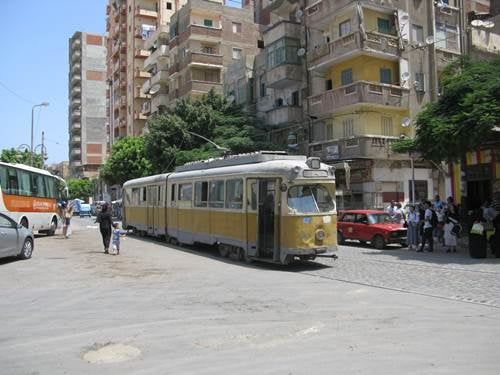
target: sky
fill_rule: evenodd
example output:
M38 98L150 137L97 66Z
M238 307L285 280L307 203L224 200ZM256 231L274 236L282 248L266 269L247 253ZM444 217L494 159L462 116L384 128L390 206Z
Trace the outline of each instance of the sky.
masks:
M31 129L31 107L42 102L50 102L49 107L35 107L34 124L34 146L41 144L41 132L45 131L46 145L49 164L68 160L68 40L76 31L105 34L105 15L106 0L0 0L0 23L3 27L4 32L0 33L0 150L7 148L17 148L23 144L30 145Z

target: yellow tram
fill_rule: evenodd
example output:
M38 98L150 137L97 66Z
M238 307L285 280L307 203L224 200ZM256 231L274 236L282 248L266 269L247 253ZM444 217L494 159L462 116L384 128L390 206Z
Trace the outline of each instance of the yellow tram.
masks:
M336 257L337 243L337 219L335 203L335 180L333 167L320 163L319 158L309 158L278 152L257 152L191 163L176 168L175 172L135 179L126 182L123 187L123 227L148 235L165 237L172 243L190 244L197 243L217 245L222 256L234 256L248 261L257 260L287 264L297 258L311 260L317 257Z

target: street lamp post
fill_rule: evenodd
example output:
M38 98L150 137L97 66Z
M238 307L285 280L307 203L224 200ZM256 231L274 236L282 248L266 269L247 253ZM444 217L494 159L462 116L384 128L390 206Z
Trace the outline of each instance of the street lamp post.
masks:
M30 166L33 166L33 155L34 149L33 151L34 135L34 111L35 107L45 107L49 105L49 103L47 102L43 102L39 104L37 104L32 106L31 117L31 134L30 153Z

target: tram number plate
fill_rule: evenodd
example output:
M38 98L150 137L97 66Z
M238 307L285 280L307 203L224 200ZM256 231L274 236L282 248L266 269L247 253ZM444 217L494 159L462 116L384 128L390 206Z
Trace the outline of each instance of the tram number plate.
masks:
M303 172L303 176L306 177L328 177L328 172L324 170L304 170Z

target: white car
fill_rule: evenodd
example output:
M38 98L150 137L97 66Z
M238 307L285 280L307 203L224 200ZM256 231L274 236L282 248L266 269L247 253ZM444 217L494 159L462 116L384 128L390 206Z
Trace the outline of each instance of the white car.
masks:
M34 247L34 238L33 231L19 224L6 215L1 213L0 214L0 257L18 256L21 259L29 259L32 255Z

